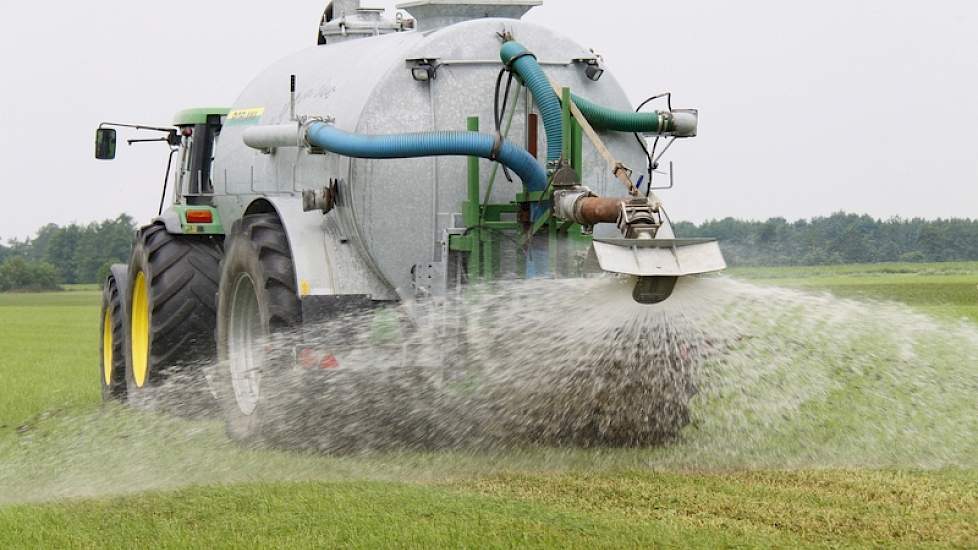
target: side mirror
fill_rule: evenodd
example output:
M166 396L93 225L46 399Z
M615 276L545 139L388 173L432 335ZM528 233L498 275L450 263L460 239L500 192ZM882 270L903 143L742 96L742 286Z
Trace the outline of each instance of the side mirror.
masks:
M96 159L103 160L110 160L114 159L116 155L117 133L115 129L107 128L99 128L96 132L95 155Z

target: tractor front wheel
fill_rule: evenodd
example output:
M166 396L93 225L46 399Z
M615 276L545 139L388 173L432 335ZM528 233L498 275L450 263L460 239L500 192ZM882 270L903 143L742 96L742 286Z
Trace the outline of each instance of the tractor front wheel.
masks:
M103 401L124 400L126 395L126 356L127 350L125 328L126 319L124 303L126 290L125 271L126 266L113 266L111 272L104 282L101 307L100 356L99 377L101 381L101 393Z

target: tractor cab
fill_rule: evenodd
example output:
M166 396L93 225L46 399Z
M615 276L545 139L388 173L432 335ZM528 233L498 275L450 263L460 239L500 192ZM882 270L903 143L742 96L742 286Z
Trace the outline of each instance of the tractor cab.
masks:
M187 205L207 204L210 196L214 193L212 166L217 143L220 136L224 118L230 111L225 108L197 108L178 112L174 120L174 126L178 127L180 139L179 156L176 173L177 193L185 198Z
M173 157L179 155L175 175L174 204L200 205L208 204L214 192L212 168L214 154L224 120L230 110L226 108L197 108L181 111L177 114L171 127L166 127L108 122L102 123L96 131L95 158L102 160L113 160L117 152L117 128L135 129L138 133L147 131L166 134L160 137L144 138L139 136L125 140L129 146L139 143L162 142L170 146L170 158L164 180L164 196L170 179Z

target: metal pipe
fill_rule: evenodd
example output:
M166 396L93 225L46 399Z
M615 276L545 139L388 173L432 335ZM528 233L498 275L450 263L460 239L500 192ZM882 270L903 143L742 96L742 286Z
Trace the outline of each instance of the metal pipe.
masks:
M558 218L586 226L592 226L603 223L617 223L623 207L623 199L617 198L595 197L587 188L575 188L568 190L560 190L555 193L555 214Z
M243 134L243 140L245 144L252 148L267 152L271 152L278 148L285 147L301 147L307 144L298 123L291 124L256 126L246 129Z
M595 225L601 223L616 223L620 215L623 201L619 198L587 197L579 199L577 207L579 222L584 225Z

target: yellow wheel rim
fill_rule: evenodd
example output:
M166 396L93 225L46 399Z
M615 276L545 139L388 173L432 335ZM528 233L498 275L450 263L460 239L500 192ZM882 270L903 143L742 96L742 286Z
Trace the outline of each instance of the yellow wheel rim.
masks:
M132 295L131 333L131 349L133 378L137 387L142 388L145 384L148 377L149 367L150 313L146 278L143 272L139 272L136 277L133 288Z
M102 352L104 381L107 386L112 385L113 357L113 344L114 346L111 308L107 307L104 314L103 325L103 354Z

